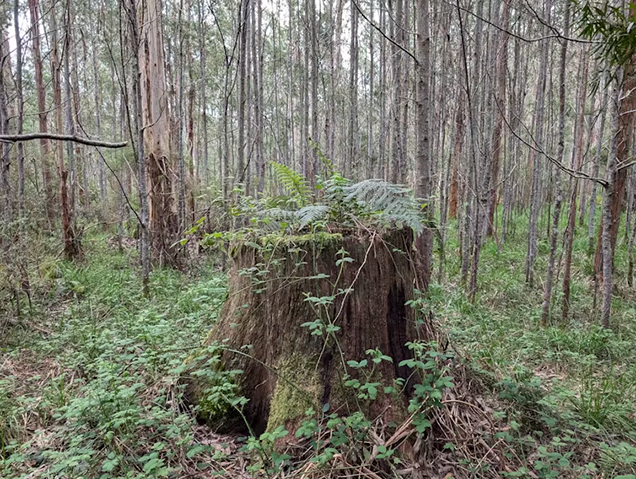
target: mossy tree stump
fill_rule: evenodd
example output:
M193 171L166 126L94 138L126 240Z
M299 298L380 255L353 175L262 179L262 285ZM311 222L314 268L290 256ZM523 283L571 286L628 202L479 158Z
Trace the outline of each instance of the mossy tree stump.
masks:
M408 399L405 391L397 401L394 396L380 395L377 400L361 404L353 390L342 386L347 361L370 359L365 351L378 349L393 360L375 365L375 380L388 387L398 378L408 381L411 371L399 363L413 356L405 344L417 338L414 310L405 304L413 298L415 271L411 256L413 237L411 230L392 230L387 232L368 232L353 234L334 234L320 233L298 237L265 237L259 245L247 241L234 249L232 266L229 275L229 295L217 324L208 337L207 345L216 341L224 346L223 361L225 369L241 369L244 373L237 377L239 392L249 399L243 412L255 431L260 432L283 424L291 432L300 424L306 409L330 402L331 410L344 415L362 408L369 418L383 413L390 421L404 418ZM322 324L323 335L313 334L307 323ZM337 331L328 334L324 329L327 323L337 327ZM355 377L356 369L347 372ZM243 355L229 350L241 350Z

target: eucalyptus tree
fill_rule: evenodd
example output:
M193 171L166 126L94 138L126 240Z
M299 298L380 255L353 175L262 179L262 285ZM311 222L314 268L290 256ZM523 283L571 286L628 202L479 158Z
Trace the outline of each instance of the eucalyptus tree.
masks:
M9 11L4 5L0 7L0 134L9 134L9 113L8 104L9 100L10 62L10 54L9 41L5 29L9 22ZM4 141L2 144L0 168L0 185L2 196L2 205L3 219L7 223L13 219L13 208L12 191L10 173L10 145Z
M555 204L553 214L553 218L552 229L550 239L550 248L546 278L543 294L541 321L541 325L547 325L550 313L555 264L563 195L562 183L560 170L556 168L555 179ZM559 103L558 136L558 148L556 156L557 161L563 162L565 146L565 119L566 97L566 65L568 46L568 41L562 39L559 66ZM569 33L570 21L570 3L566 4L564 33L567 37Z
M23 133L24 113L23 80L23 41L20 29L20 4L19 0L14 0L13 20L15 35L14 37L16 46L15 51L16 66L15 69L15 82L16 98L17 116L16 120L17 124L15 132L19 135ZM24 146L22 142L16 142L17 157L18 177L17 200L17 208L19 213L22 212L25 190L25 178L24 163L25 159Z
M539 218L542 163L541 158L537 152L533 150L531 158L532 172L529 214L528 244L525 269L526 282L532 287L534 281L534 265L537 253L538 227L537 223ZM534 136L538 144L544 143L545 101L547 75L549 59L549 39L545 38L541 43L539 74L536 91L535 116L534 120L535 126ZM543 15L548 25L551 21L552 0L545 0L543 8ZM549 29L546 25L542 30L545 35L549 35Z
M43 64L41 50L39 0L29 0L29 9L31 24L30 29L34 71L35 86L37 97L37 105L39 132L46 135L48 132L48 113L46 103L46 91L43 76ZM46 213L50 225L54 224L55 216L55 196L53 190L53 182L50 169L51 153L51 148L49 138L43 137L40 141L40 154L42 169L42 176L44 191Z
M594 265L596 274L596 280L602 279L602 297L601 320L604 327L610 326L614 257L625 193L628 168L631 158L636 110L636 42L629 33L636 18L636 8L631 3L627 9L621 6L616 7L608 4L599 5L589 2L580 8L582 34L596 41L595 52L599 58L608 61L612 70L612 85L613 91L611 99L612 130L612 147L607 159L605 176L601 223L597 245Z

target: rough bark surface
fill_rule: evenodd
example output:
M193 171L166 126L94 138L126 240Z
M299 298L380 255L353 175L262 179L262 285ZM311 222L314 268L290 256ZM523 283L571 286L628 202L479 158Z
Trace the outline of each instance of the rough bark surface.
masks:
M149 215L149 226L152 258L160 264L170 264L174 265L178 263L177 250L170 247L175 240L178 229L177 213L173 195L174 166L170 153L170 131L163 49L163 35L160 21L161 15L160 5L154 0L145 2L138 1L137 10L141 18L140 27L139 61L142 104L142 120L147 168Z
M398 377L408 379L410 371L398 364L412 355L404 344L417 338L414 310L404 304L413 298L414 269L408 254L412 247L412 232L395 231L384 234L374 233L360 237L354 235L299 238L294 247L291 243L279 246L267 259L252 246L244 245L237 250L230 274L229 296L224 306L219 322L206 342L223 341L225 348L238 350L245 345L252 345L248 352L251 357L225 351L223 361L226 369L240 369L244 372L239 377L239 392L250 399L243 411L256 432L283 424L292 432L307 406L291 407L275 403L285 395L280 393L280 388L293 383L311 398L309 406L330 403L331 408L344 414L358 409L354 395L340 386L345 362L351 360L359 361L366 357L366 350L378 348L393 359L393 363L383 362L378 365L379 380L388 385ZM332 295L340 289L353 288L349 294L336 296L334 303L322 309L340 329L336 334L338 345L330 338L326 345L324 336L315 336L302 324L316 320L317 315L310 302L304 300L307 293L319 297ZM405 414L406 400L401 404L388 398L374 401L367 412L374 417L384 412L397 421ZM251 276L241 273L255 267L269 270L264 284L255 285ZM346 263L343 270L336 263L341 249L347 250L353 262ZM311 279L319 274L329 275L329 279ZM274 267L274 258L283 259L280 267ZM300 248L301 252L295 253L293 248Z

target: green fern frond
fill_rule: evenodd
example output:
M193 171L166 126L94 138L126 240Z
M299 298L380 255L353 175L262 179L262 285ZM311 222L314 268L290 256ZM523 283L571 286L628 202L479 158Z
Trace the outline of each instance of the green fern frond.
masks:
M261 221L259 225L266 225L268 230L273 230L280 229L284 224L287 227L292 227L293 230L301 230L310 224L323 219L327 218L331 210L329 206L325 205L309 205L296 210L291 210L279 208L269 208L258 212L258 216Z
M257 200L243 196L237 210L237 215L241 215L254 228L269 231L302 231L310 226L320 228L325 227L326 222L345 227L353 227L359 223L384 227L409 227L417 234L421 233L425 227L431 227L422 209L422 201L414 197L412 190L404 186L375 179L366 180L353 184L347 179L336 173L322 183L324 194L320 199L320 204L310 203L310 186L303 175L280 163L270 162L281 187L285 189L286 195L272 198L261 198Z
M303 206L307 204L309 200L310 189L306 178L300 173L287 166L275 161L269 161L274 171L277 180L288 195L293 200L299 205Z
M326 205L310 205L302 208L295 213L300 222L300 229L302 229L308 225L319 220L323 220L329 215L331 208Z
M420 202L415 198L411 189L403 186L376 179L369 179L342 188L344 195L344 202L350 204L355 203L368 215L375 217L379 220L410 227L417 233L421 233L424 227L425 218L422 211Z

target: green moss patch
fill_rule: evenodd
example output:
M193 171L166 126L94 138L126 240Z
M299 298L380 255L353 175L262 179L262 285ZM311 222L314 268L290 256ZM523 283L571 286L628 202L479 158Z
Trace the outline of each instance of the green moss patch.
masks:
M311 408L315 408L319 403L319 398L322 391L322 385L314 364L306 358L292 356L284 361L278 368L279 377L274 392L270 407L267 431L272 431L279 426L285 426L288 422L297 420L305 416L305 412Z

